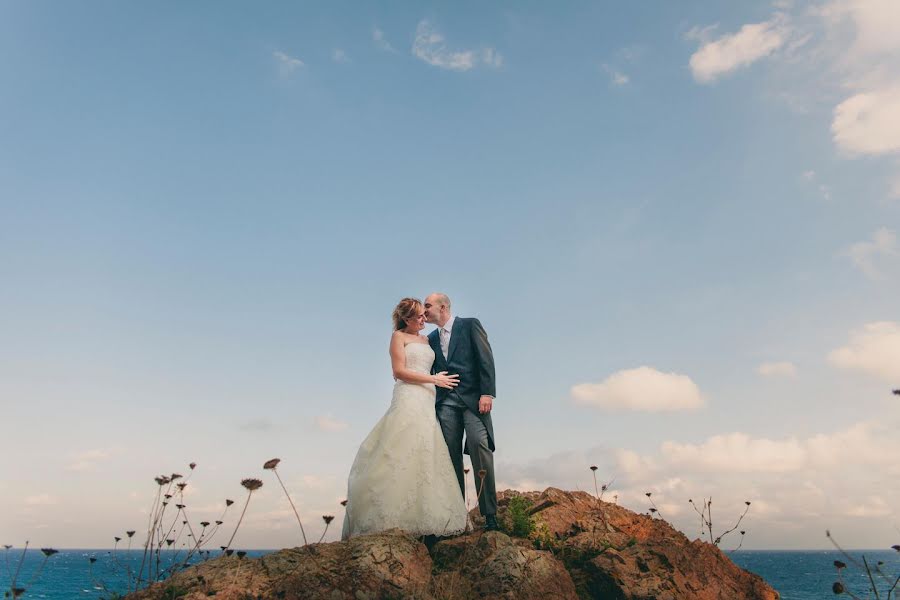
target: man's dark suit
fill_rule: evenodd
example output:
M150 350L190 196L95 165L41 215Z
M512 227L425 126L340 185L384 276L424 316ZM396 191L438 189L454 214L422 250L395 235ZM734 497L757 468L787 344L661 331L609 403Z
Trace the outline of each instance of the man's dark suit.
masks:
M457 317L453 320L447 357L441 349L439 327L428 336L429 342L435 353L434 373L443 371L459 375L459 385L453 390L437 387L436 411L458 479L461 491L465 491L463 464L463 432L466 438L465 453L469 454L475 474L476 495L482 484L478 472L483 469L486 473L479 499L479 507L482 515L496 515L496 496L493 459L494 435L490 413L479 414L479 398L485 395L496 396L494 362L491 348L485 331L478 319Z

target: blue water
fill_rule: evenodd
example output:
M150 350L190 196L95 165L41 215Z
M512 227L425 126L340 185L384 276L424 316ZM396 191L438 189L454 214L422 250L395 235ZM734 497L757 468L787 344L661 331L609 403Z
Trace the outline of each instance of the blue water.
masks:
M45 558L39 549L26 551L15 587L25 587L27 592L20 599L41 598L53 600L94 600L111 597L115 593L126 593L129 589L129 566L133 574L139 571L143 556L143 550L119 550L115 552L102 550L60 550L58 554L49 557L39 575L29 583ZM14 548L7 553L0 565L0 589L8 591L12 576L16 571L23 550ZM179 564L184 560L185 551L161 551L160 563L163 569L173 564ZM263 555L271 551L248 551L246 556L255 557ZM211 559L221 555L221 551L210 552ZM190 564L201 562L201 557L191 558ZM90 564L90 557L96 558L96 563Z
M842 581L850 591L861 598L875 597L869 592L870 586L865 570L854 567L839 551L739 551L728 555L738 566L762 576L770 585L780 592L783 600L819 600L835 597L830 588L838 578L833 564L836 559L849 564L844 570ZM891 582L900 574L900 553L890 550L855 550L847 552L862 565L862 554L873 569L879 561L884 561L880 568L889 577L892 573ZM891 586L875 575L882 600L886 597L886 591Z
M109 551L79 550L64 550L49 558L40 576L30 585L25 585L35 572L44 558L39 550L29 550L25 555L17 586L28 588L22 598L42 598L52 600L72 600L110 598L110 592L127 592L128 578L123 566L128 563L140 565L142 551L117 551L114 557ZM833 560L848 561L837 551L742 551L729 555L736 564L761 576L780 592L784 600L819 600L832 597L831 586L836 579ZM889 551L854 551L850 554L857 558L864 553L871 566L883 560L882 570L889 574L900 575L900 553ZM863 571L850 566L844 573L844 583L857 595L863 598L868 597L868 578ZM8 553L10 570L15 571L22 550L13 549ZM8 589L9 579L4 562L0 562L0 584ZM262 556L268 551L249 551L248 556ZM164 566L174 555L170 552L163 557ZM98 559L89 569L89 557Z

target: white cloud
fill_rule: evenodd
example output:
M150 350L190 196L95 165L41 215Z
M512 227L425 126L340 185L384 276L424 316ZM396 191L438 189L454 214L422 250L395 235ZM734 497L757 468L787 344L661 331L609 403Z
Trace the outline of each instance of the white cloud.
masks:
M900 440L890 433L891 428L884 423L860 422L846 429L827 434L817 434L804 438L790 437L782 439L771 439L738 432L715 435L698 444L667 441L660 445L659 455L650 457L624 452L619 455L619 470L626 473L654 471L684 475L700 473L788 473L806 470L838 469L843 465L854 461L871 466L896 466L894 457L900 450Z
M831 128L834 142L840 148L850 153L876 155L900 151L900 85L856 94L840 103L834 110L834 116Z
M671 466L704 471L762 472L778 472L795 471L805 465L808 457L807 451L803 444L794 439L775 441L763 438L755 439L745 433L731 433L711 437L703 444L682 444L674 442L663 442L660 453Z
M274 430L276 427L272 421L264 418L259 418L257 419L252 419L239 424L238 426L239 430L246 432L266 432Z
M900 152L900 25L900 4L894 0L831 0L818 11L828 32L828 44L843 86L855 92L837 105L834 111L831 129L835 145L851 155L877 155Z
M315 417L315 424L318 429L325 432L337 432L342 431L348 428L348 424L342 421L335 419L329 415L321 415Z
M794 376L796 373L796 366L790 362L767 362L758 366L757 371L761 376Z
M372 33L372 39L374 43L377 48L383 51L391 52L395 52L395 50L392 46L387 40L383 31L379 27L374 27Z
M689 498L700 504L703 498L713 496L716 504L714 527L716 535L732 525L746 508L744 500L753 502L741 529L748 529L748 544L757 548L769 546L818 547L824 546L823 528L859 532L860 519L872 519L866 526L878 527L887 515L897 515L897 509L880 501L900 495L900 466L895 459L900 449L896 416L881 415L877 421L860 422L837 431L799 436L770 436L736 432L713 435L696 442L670 440L647 452L599 447L581 451L574 450L525 463L498 463L499 488L542 489L550 485L567 489L578 489L594 493L594 484L589 465L598 465L598 484L613 481L604 498L643 513L650 507L644 492L649 492L664 517L691 537L699 536L698 517L687 502ZM722 546L727 549L738 545L735 534ZM843 539L856 544L851 535Z
M859 371L870 374L892 384L900 383L900 323L884 321L866 324L862 329L852 331L847 345L834 350L828 355L828 361L837 368Z
M502 67L504 62L502 55L493 48L487 47L482 50L482 61L485 65L496 68Z
M344 50L336 47L332 54L332 61L339 63L347 63L351 61L348 56Z
M488 47L477 50L472 49L451 51L446 46L443 35L436 30L428 20L421 20L417 26L415 37L412 48L412 54L428 64L444 69L458 71L467 71L481 64L498 69L503 63L503 58L495 49Z
M770 21L744 25L738 32L724 35L715 40L705 42L690 58L690 67L695 80L701 83L709 83L721 76L752 63L771 54L783 45L788 38L789 30L784 16L778 13ZM705 39L712 31L708 28L701 30L694 28L686 35L692 39Z
M73 461L66 468L71 471L89 471L97 468L97 463L110 457L110 452L102 449L92 449L77 454L73 456Z
M880 228L873 233L871 240L854 243L844 250L842 254L850 258L854 265L868 277L872 279L881 279L883 275L875 262L882 259L896 256L898 252L896 234L886 228Z
M891 179L889 183L889 197L893 199L900 199L900 169Z
M894 0L832 0L816 11L832 26L839 26L846 20L851 20L857 33L852 45L844 52L847 61L865 60L884 56L900 50L900 5Z
M28 506L49 506L58 504L58 500L54 497L46 493L42 493L40 494L28 496L24 498L24 503Z
M697 385L687 376L674 373L663 373L646 365L635 369L625 370L615 373L600 383L586 383L572 386L571 394L576 403L612 410L630 410L652 412L689 410L699 408L705 403Z
M608 64L605 63L601 65L601 69L609 76L611 84L618 87L628 84L630 80L627 75L617 70Z
M827 201L831 199L831 188L823 183L816 183L817 177L817 173L813 170L808 170L803 172L801 176L804 181L816 186L819 193L823 199Z
M281 51L273 51L274 58L276 59L280 70L283 75L288 75L295 70L305 66L305 63L301 60L291 56Z
M853 517L888 517L895 513L893 506L884 500L881 496L876 495L865 499L860 504L845 503L845 515Z

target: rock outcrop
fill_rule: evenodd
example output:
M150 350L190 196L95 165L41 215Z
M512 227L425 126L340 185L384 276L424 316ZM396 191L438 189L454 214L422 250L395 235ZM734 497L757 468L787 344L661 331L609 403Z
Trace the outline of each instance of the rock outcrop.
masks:
M473 598L516 599L707 600L778 600L778 594L759 577L737 567L716 546L697 540L692 542L665 522L601 501L585 493L549 488L542 492L501 492L499 519L507 523L509 501L516 496L527 498L536 528L529 539L512 537L504 533L477 531L433 544L429 547L397 529L349 540L283 550L255 559L223 556L192 567L130 598L151 600L168 598L233 600L253 598L292 599L366 600L405 598L428 600Z

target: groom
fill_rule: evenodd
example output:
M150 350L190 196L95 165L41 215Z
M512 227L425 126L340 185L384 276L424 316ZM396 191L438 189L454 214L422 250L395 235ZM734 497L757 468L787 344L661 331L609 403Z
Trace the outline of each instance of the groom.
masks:
M451 313L451 301L445 294L433 293L426 298L424 304L426 321L438 327L427 337L436 356L432 372L446 371L450 374L459 374L459 384L455 389L437 388L436 411L458 480L461 491L465 496L463 461L463 432L466 439L465 453L469 454L474 471L480 511L484 517L486 530L499 529L496 518L497 504L493 461L494 437L490 413L495 393L495 372L492 351L485 331L478 319L454 317ZM482 469L485 473L483 481L478 474Z

